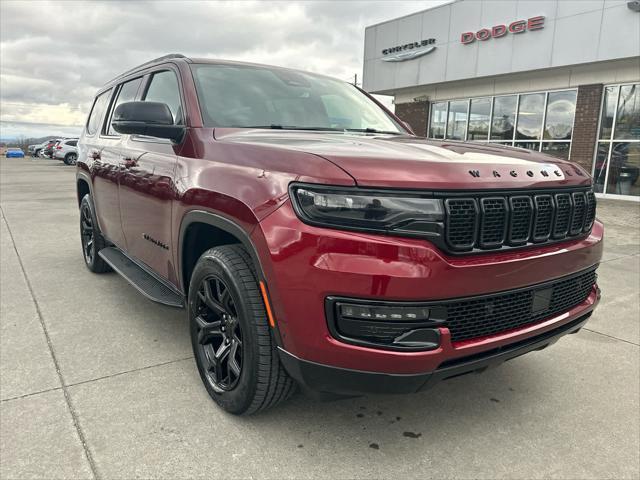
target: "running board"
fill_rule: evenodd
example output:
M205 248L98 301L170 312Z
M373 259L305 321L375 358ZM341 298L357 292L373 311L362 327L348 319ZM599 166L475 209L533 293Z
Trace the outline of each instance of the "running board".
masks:
M184 298L181 294L151 273L147 269L130 259L123 251L116 247L108 247L99 251L99 256L119 274L123 277L133 286L145 296L151 300L171 307L184 308Z

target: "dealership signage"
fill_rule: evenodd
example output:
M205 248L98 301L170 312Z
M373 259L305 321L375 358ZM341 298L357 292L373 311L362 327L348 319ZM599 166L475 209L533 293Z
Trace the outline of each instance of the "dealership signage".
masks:
M466 44L470 44L477 40L480 41L485 41L494 38L503 37L509 33L514 34L519 34L531 30L538 30L544 28L545 16L535 16L537 17L532 17L527 20L518 20L514 21L509 24L502 24L496 25L490 28L483 28L475 32L465 32L461 34L461 43Z
M382 49L382 55L383 53L382 61L389 62L397 62L409 60L420 57L431 52L436 49L435 42L436 42L435 38L428 39L393 47Z

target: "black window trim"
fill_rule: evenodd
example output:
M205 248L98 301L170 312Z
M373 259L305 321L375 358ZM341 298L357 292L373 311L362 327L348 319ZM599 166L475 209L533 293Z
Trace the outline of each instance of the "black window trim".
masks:
M141 88L145 83L145 74L131 77L125 79L111 88L115 91L114 92L110 100L107 112L108 114L104 117L100 131L100 138L113 139L121 138L122 135L118 134L110 135L108 132L108 128L111 122L114 107L123 86L125 84L138 79L141 81L136 92L135 99L137 101L140 97Z
M97 128L95 132L91 133L88 127L98 99L103 95L108 94L112 96L108 100L110 106L112 100L114 91L114 87L112 86L96 94L91 110L88 116L85 124L85 128L86 136L91 137L101 136L100 132L102 128ZM101 120L100 125L104 123L104 111L102 117L98 120Z

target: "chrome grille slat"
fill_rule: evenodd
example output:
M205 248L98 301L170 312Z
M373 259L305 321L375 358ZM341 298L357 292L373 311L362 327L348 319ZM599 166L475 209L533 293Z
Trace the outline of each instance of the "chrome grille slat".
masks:
M467 197L457 197L445 198L445 236L446 246L454 252L464 252L523 246L530 244L540 244L572 238L590 231L594 223L596 212L596 200L593 192L574 189L563 189L556 191L518 193L480 192L471 194Z

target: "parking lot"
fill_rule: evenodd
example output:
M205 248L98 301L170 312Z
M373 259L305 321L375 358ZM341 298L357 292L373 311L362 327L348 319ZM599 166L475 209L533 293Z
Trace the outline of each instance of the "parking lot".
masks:
M7 478L363 478L637 478L640 474L640 385L640 204L599 201L599 217L607 224L605 256L598 272L603 301L585 329L560 341L547 350L526 355L480 375L468 375L442 383L433 390L410 396L375 396L324 403L313 402L300 394L280 407L253 417L236 418L222 412L209 398L200 381L193 361L185 313L149 302L115 273L94 276L85 268L80 249L73 168L49 159L0 159L1 248L0 477Z

